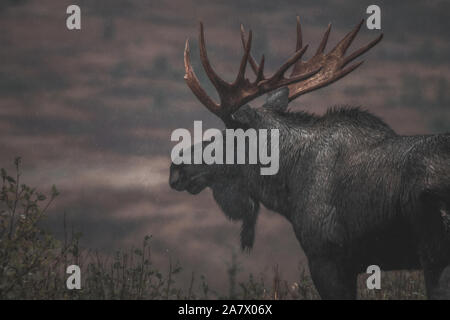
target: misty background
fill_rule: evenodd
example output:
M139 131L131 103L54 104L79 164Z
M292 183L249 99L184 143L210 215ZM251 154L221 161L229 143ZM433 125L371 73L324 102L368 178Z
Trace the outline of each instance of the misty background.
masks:
M292 110L304 110L321 114L330 106L346 104L360 106L380 117L400 134L422 134L450 131L450 108L449 79L450 61L450 1L361 1L311 0L281 1L131 0L97 1L4 0L0 4L0 165L12 171L14 156L22 156L24 181L45 191L55 184L61 192L51 209L48 227L61 237L64 212L69 224L83 233L82 245L109 254L118 249L141 245L144 235L152 235L152 259L163 268L171 261L179 261L184 269L182 277L190 278L191 272L205 275L212 286L219 289L227 285L226 268L234 251L244 274L270 273L275 264L285 279L296 280L299 266L305 266L306 260L289 224L280 216L263 208L258 223L254 249L250 254L239 253L239 225L229 222L215 204L209 189L196 196L172 191L168 185L171 147L170 133L177 128L193 129L193 120L203 120L204 128L224 126L199 103L184 82L183 52L186 38L190 37L192 62L202 84L213 97L218 97L202 70L198 57L198 21L204 22L209 57L218 74L229 81L235 78L242 52L239 31L240 22L254 31L253 55L258 58L265 53L267 74L275 70L295 51L295 15L300 15L305 43L310 43L306 58L314 52L329 21L333 26L327 48L331 48L366 15L366 7L374 3L381 7L381 24L385 39L361 58L367 60L358 70L330 86L300 97L290 105ZM66 9L71 3L81 6L82 31L69 31L66 27ZM380 31L363 28L348 53L375 38Z

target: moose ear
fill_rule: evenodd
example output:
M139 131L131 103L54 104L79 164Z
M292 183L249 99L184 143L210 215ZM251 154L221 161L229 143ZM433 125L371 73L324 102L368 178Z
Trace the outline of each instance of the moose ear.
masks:
M288 87L282 87L267 94L267 98L264 107L274 109L280 111L282 111L286 109L288 105L289 101L289 91Z

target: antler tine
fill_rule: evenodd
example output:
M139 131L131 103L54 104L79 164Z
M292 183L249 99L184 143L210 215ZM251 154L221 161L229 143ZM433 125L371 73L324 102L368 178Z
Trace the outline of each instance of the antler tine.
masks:
M378 37L366 45L355 51L350 55L344 59L343 64L343 66L347 65L350 62L356 58L363 54L369 50L382 40L383 36L383 34L380 34Z
M257 84L262 81L265 80L264 71L265 61L265 57L266 56L262 55L261 60L262 61L258 64L253 56L252 56L250 52L248 56L248 61L249 61L252 68L252 69L256 75L256 78L254 83ZM241 24L240 29L242 45L243 45L244 49L246 49L245 29L244 28L243 24Z
M282 65L276 73L271 77L271 80L279 79L283 78L284 74L292 65L296 65L301 62L301 58L304 54L308 47L307 44L303 49L302 44L302 34L300 21L300 17L297 15L297 27L296 31L297 36L296 47L296 52L286 63ZM258 74L262 72L261 68L265 65L262 64L258 65L256 61L250 53L249 58L250 63L255 74L260 75ZM245 30L242 24L240 29L241 33L241 40L245 50ZM293 82L298 81L311 76L311 73L306 73L303 77L298 77L292 78ZM257 81L265 80L263 74L262 77L257 76ZM315 73L320 70L316 69L312 73ZM294 71L291 73L291 77L294 75ZM264 57L263 55L262 62L263 62ZM268 78L267 82L270 80Z
M293 72L293 76L303 73L307 70L311 70L317 66L322 66L322 70L312 77L300 82L293 84L289 86L289 101L293 100L299 96L330 84L338 80L353 71L361 65L363 61L357 63L343 69L349 63L366 52L381 41L383 35L379 36L366 45L357 50L348 56L343 57L360 30L364 20L360 20L362 21L357 25L328 53L324 55L324 51L332 25L329 25L326 31L315 55L309 61L299 61L295 66Z
M250 53L252 41L252 32L250 29L249 33L249 37L247 42L244 46L244 54L241 60L241 62L238 74L234 83L232 84L235 85L240 84L241 82L245 80L245 72Z
M199 46L200 50L200 56L202 64L208 77L219 93L225 88L229 87L229 84L220 78L215 72L211 66L209 60L207 56L207 52L205 42L203 23L201 21L200 24L199 32L200 44Z
M320 66L312 70L289 78L285 78L280 81L280 85L277 85L277 88L284 86L290 85L294 83L296 83L302 80L308 79L312 77L318 73L323 69Z
M297 28L296 29L297 33L296 50L297 51L301 49L302 47L302 34L300 21L300 17L298 16L296 17L297 25L296 23Z
M358 68L358 67L364 63L364 60L361 61L356 63L342 70L339 74L333 81L335 81L343 77L349 73L353 71Z
M189 39L186 40L184 55L185 73L184 78L188 86L194 94L199 100L203 104L211 111L214 113L217 113L219 109L219 105L212 100L207 94L201 86L199 81L194 71L190 61L190 56Z
M302 48L303 44L302 30L301 29L300 17L297 14L296 21L296 37L297 35L296 42L296 51L298 51ZM302 64L302 60L298 60L294 65L291 72L291 77L299 73L299 71L301 68Z
M257 64L255 59L249 53L249 60L252 66L253 71L257 74L257 78L255 82L257 84L260 80L262 85L268 86L275 82L279 82L278 87L284 86L292 83L300 81L306 78L310 77L319 71L321 67L319 67L311 71L309 71L303 74L298 74L287 79L283 77L285 73L291 66L301 62L301 58L307 50L308 45L302 48L301 49L302 43L301 29L300 24L299 17L297 17L297 49L300 45L300 49L296 51L294 55L285 62L269 79L265 79L263 75L264 61L264 54L263 56L260 65ZM241 23L241 39L245 50L245 29Z
M359 24L342 39L335 47L331 52L337 52L342 55L344 55L346 51L349 47L360 30L363 23L364 23L364 19L362 19Z
M317 54L321 54L323 53L327 43L329 35L331 28L331 23L330 23L327 28L326 32L325 32L320 44L316 52L316 56Z
M250 53L248 59L253 70L255 74L257 74L259 69L258 65L256 61ZM246 49L245 30L243 24L241 24L240 27L241 39L244 50Z
M264 73L265 57L266 56L262 55L261 61L258 69L256 78L255 83L258 83L264 79ZM250 54L251 59L254 59L251 56Z
M294 64L301 59L308 47L308 45L307 45L298 51L281 66L278 70L272 77L273 78L279 78L283 77L284 73Z

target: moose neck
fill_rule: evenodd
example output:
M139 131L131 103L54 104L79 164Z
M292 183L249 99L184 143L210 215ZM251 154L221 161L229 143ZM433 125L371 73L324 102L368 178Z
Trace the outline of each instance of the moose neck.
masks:
M269 209L277 212L289 219L289 215L291 211L287 204L291 202L287 200L291 196L288 182L296 162L302 161L302 157L309 143L314 136L314 130L311 125L317 117L307 113L287 113L265 108L255 109L248 107L244 107L234 114L234 118L239 121L244 129L251 128L257 130L262 129L271 130L275 129L279 131L279 169L277 173L273 175L261 175L261 165L237 165L228 167L228 175L236 178L244 180L251 195ZM303 179L300 175L299 180Z

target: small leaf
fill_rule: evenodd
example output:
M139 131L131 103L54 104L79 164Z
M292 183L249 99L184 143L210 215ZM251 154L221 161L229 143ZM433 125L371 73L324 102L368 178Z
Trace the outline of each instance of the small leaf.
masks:
M43 201L46 200L46 196L42 194L39 194L37 198L39 201Z

